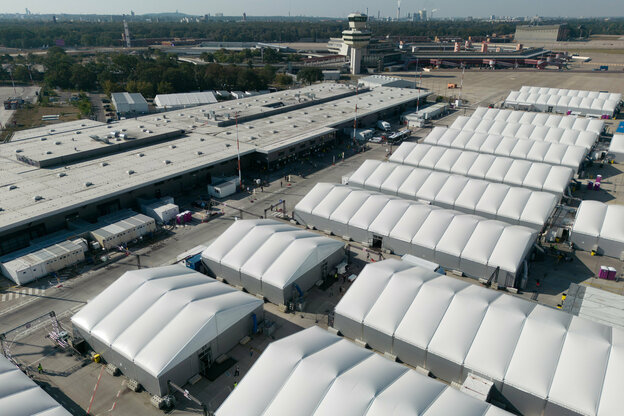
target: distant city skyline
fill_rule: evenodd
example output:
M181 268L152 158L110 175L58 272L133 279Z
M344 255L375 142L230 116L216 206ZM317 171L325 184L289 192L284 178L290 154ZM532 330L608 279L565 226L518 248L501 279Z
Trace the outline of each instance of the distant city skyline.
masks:
M174 2L162 0L141 1L137 0L109 0L102 2L67 0L27 0L3 5L0 13L25 13L25 7L35 14L129 14L132 10L137 14L176 12L198 15L221 13L227 16L240 15L244 12L249 16L289 16L297 16L344 17L351 12L356 11L366 12L367 7L370 15L375 16L380 12L382 16L395 18L397 14L397 0L376 1L372 0L317 0L312 2L300 0L211 0L207 1L181 0ZM597 0L593 1L581 0L526 0L522 1L500 0L401 0L401 17L425 8L429 13L435 8L434 17L448 17L527 16L584 17L624 16L624 0Z

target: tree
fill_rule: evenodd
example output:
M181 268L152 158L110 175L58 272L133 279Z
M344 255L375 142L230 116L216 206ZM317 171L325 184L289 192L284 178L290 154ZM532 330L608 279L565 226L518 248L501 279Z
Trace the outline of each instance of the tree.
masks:
M297 74L297 80L304 83L311 84L320 80L323 78L322 70L319 68L307 67L300 70Z
M292 77L286 74L278 74L275 79L275 82L279 85L283 86L287 86L292 85L293 81Z
M71 69L71 75L70 82L75 89L86 91L96 89L97 75L95 65L93 64L82 65L78 64L74 64Z
M158 83L157 90L159 94L167 94L174 93L175 91L172 84L171 83L164 81L160 81L162 82Z

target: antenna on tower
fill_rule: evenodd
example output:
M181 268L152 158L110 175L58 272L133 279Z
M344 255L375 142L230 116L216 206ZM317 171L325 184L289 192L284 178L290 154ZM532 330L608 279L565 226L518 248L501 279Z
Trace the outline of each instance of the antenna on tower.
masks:
M400 12L401 4L401 0L398 0L397 17L397 22L400 18Z

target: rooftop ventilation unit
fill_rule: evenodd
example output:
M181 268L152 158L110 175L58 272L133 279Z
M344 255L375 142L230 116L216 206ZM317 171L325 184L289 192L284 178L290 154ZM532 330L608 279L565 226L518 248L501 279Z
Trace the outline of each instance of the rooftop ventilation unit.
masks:
M174 149L178 146L174 145L170 145L171 150L172 149Z
M102 167L108 166L109 165L108 162L101 162L100 165Z
M140 157L144 157L144 153L138 153L137 156Z
M45 198L41 197L43 196L37 195L33 197L34 201L39 201Z
M9 185L8 188L8 190L13 190L19 188L15 185Z
M21 149L17 149L16 148L15 153L20 153L24 151Z
M203 155L203 152L202 151L198 151L197 150L196 155Z
M43 137L39 140L44 141L48 140L47 139L46 137Z
M52 153L52 151L46 151L47 156L48 155L51 155Z
M68 175L64 172L61 172L57 174L58 177L61 178L59 177L64 177Z
M61 142L60 141L56 141L55 144L56 145L61 145Z
M133 170L128 170L127 173L129 175L131 175L135 173L135 171Z
M169 160L163 160L163 163L166 165L171 164L171 161Z
M85 182L84 185L85 187L89 187L93 185L93 183L91 182Z

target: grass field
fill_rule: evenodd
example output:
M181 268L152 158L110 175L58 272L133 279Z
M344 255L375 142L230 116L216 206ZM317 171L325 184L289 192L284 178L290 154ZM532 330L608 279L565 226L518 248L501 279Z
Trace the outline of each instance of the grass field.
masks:
M9 125L6 130L2 132L2 137L0 137L0 141L5 141L13 132L27 129L49 125L54 123L78 120L81 118L79 111L76 107L67 104L65 105L52 105L48 106L30 105L24 107L17 110L13 116ZM49 115L58 115L60 116L59 121L51 122L42 121L42 116Z

